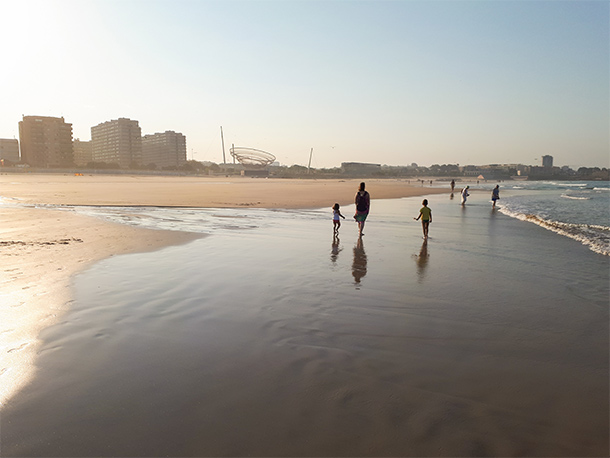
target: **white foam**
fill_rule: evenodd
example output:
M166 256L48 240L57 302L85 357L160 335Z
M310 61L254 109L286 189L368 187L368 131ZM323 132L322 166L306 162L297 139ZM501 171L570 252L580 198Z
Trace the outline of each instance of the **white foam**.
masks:
M501 207L500 211L505 214L523 221L531 222L551 231L578 241L587 246L593 251L606 256L610 256L610 227L600 225L580 224L566 223L545 219L535 215L515 212L510 210L505 207Z
M561 197L564 198L576 200L590 200L590 197L586 197L572 196L566 194L562 194Z

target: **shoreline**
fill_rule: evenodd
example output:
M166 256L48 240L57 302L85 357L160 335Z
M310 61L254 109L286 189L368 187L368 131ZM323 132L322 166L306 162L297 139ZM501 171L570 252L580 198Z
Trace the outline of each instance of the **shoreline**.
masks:
M180 177L152 177L148 180L141 177L111 176L54 176L42 175L0 176L0 197L16 202L0 207L0 257L3 267L0 281L3 285L1 297L6 305L0 312L0 348L3 356L0 362L0 408L31 379L35 371L34 364L40 344L38 337L41 330L58 322L62 314L69 309L72 299L72 278L95 263L112 256L158 250L169 246L187 243L206 235L186 232L154 230L107 222L70 211L70 206L138 206L216 208L313 208L329 206L336 200L346 205L351 203L360 180L301 181L297 180L266 180L242 178L184 179ZM446 193L446 189L423 187L396 180L368 180L367 185L374 200Z
M42 208L0 207L0 217L2 224L0 231L0 261L3 267L1 279L2 291L0 295L4 306L0 311L0 346L2 353L0 364L0 406L4 406L9 398L30 380L36 370L34 364L40 344L38 337L41 330L56 323L69 308L72 301L71 289L73 276L83 271L95 263L112 256L157 250L169 246L186 243L204 235L185 232L143 229L109 222L63 210Z

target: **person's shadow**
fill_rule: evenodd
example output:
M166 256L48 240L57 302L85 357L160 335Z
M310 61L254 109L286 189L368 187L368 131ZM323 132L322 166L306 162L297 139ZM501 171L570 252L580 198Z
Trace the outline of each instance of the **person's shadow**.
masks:
M354 259L353 257L352 274L356 284L360 284L361 280L367 273L367 257L364 248L362 237L359 237L357 242L353 249Z
M429 258L428 249L428 240L424 239L422 246L418 255L414 255L416 261L418 277L420 283L424 278Z

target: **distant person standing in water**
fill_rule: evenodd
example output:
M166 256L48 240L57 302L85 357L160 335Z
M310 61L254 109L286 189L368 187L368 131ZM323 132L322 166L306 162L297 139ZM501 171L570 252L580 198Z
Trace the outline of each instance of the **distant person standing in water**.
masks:
M500 199L499 194L499 185L496 185L496 186L492 191L491 199L493 203L491 208L495 208L496 206L496 201Z
M455 184L455 180L452 179L451 184L451 190L452 194L454 192Z
M469 195L469 186L467 185L466 187L462 189L461 194L461 205L465 205L465 204Z
M428 239L428 233L429 225L432 221L432 214L431 210L428 206L428 202L425 198L422 203L423 205L417 218L413 218L417 221L421 218L422 222L422 227L423 231L424 239Z
M341 225L340 217L341 218L346 218L341 214L340 209L340 205L336 202L332 208L333 210L333 221L334 233L337 234Z
M370 207L370 197L369 193L365 189L365 184L366 183L362 182L357 193L355 197L356 211L354 218L358 224L359 236L364 235L363 231Z

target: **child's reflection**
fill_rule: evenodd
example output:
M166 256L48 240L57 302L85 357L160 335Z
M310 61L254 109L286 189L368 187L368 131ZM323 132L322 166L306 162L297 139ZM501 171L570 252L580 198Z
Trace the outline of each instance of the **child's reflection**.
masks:
M352 274L354 278L356 283L359 284L362 278L366 275L367 271L367 257L364 248L362 237L359 237L357 242L353 250L354 256L352 270Z
M335 233L333 237L332 245L331 250L331 261L332 263L336 263L338 256L339 252L343 250L342 249L339 244L340 242L339 237L338 239L338 234Z
M429 257L427 244L429 240L425 239L424 240L420 250L419 255L414 255L416 262L418 270L418 277L420 281L423 280Z

